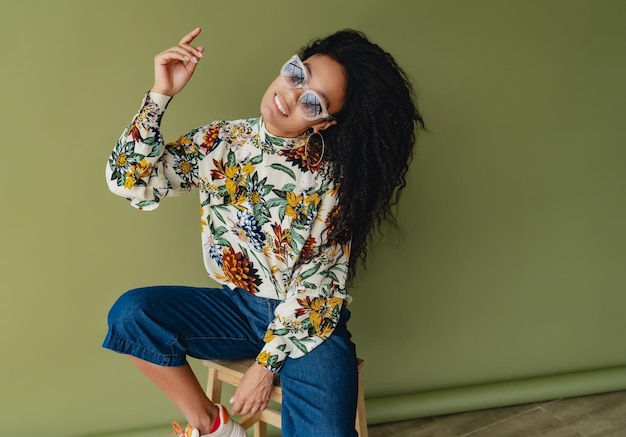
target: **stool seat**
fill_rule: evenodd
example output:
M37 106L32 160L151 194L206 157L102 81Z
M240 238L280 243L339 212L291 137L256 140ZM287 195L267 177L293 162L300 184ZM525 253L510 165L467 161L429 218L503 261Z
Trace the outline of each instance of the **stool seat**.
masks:
M222 394L222 382L237 387L244 374L255 362L254 358L238 360L203 360L203 364L208 367L208 376L206 392L213 403L220 403ZM258 413L246 415L239 419L239 423L246 429L253 427L255 437L267 437L267 424L281 429L281 415L280 410L272 408L270 403L266 409ZM368 437L365 411L365 404L361 378L361 372L364 365L364 360L358 358L358 396L355 427L359 437ZM280 404L282 403L282 390L279 375L275 374L274 386L270 395L270 401Z

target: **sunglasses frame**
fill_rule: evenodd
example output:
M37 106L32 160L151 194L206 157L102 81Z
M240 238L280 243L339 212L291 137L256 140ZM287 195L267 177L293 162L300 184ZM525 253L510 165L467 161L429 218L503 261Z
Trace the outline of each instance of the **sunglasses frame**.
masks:
M297 105L302 116L308 121L312 121L320 119L325 119L329 121L335 120L333 116L329 114L324 99L315 91L309 88L307 84L308 80L308 75L306 67L298 55L293 55L281 68L280 73L281 77L287 86L291 89L302 88L304 91L300 97L298 98ZM313 95L320 103L322 113L314 117L310 117L305 114L303 108L306 104L302 103L307 95ZM289 68L287 67L295 65L301 69L302 73L302 80L300 83L294 84L287 79L296 77L288 72Z

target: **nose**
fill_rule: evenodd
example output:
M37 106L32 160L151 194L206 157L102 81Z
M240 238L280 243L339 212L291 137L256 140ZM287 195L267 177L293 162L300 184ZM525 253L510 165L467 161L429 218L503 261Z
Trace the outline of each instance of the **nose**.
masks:
M301 87L296 87L298 88L293 88L289 90L290 100L292 100L292 102L291 102L294 106L297 105L299 100L302 95L306 90L305 89Z

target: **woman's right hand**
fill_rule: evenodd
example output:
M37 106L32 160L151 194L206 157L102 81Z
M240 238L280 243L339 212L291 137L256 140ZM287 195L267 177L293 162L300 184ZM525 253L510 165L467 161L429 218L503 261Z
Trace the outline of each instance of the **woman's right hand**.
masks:
M182 90L191 78L197 66L199 61L203 56L204 48L190 45L193 40L200 34L201 28L197 28L179 40L179 44L171 48L156 55L154 59L155 76L154 80L154 84L151 91L170 96L173 96Z

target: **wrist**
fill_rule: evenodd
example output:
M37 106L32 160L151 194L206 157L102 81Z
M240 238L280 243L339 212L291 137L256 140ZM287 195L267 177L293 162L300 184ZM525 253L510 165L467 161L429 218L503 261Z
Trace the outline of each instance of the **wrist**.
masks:
M149 90L148 94L151 100L159 106L162 110L166 109L169 103L172 98L173 97L165 94L159 93L153 90Z
M169 97L173 97L174 93L171 92L171 90L162 89L157 87L152 87L149 91L149 92L158 94Z

